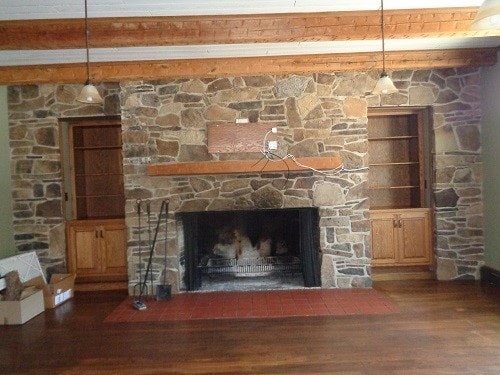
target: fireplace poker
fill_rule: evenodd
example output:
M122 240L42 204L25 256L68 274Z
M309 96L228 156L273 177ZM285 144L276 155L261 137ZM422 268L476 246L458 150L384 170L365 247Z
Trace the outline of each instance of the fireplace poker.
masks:
M133 302L134 307L138 310L142 310L146 309L146 305L142 301L142 282L143 284L142 275L142 239L141 234L142 230L141 221L141 203L142 203L141 199L137 199L136 204L137 204L138 226L139 255L139 283L135 284L134 289L134 296L136 295L137 287L139 290L139 295L138 299Z
M159 301L163 300L167 300L171 298L171 285L167 284L167 261L168 239L168 224L169 200L165 199L162 203L162 207L165 207L165 220L164 257L163 282L163 284L157 285L156 294L156 300ZM162 210L160 210L160 214L159 221L160 219Z
M150 253L149 262L151 262L152 257L154 250L155 240L152 244L151 239L151 232L152 234L151 227L151 203L152 202L148 201L146 207L147 214L148 230L148 243L150 247ZM153 281L154 283L153 273L151 269L151 296L153 293ZM147 277L145 278L145 282L146 284ZM159 216L158 221L159 222L160 221L160 217Z

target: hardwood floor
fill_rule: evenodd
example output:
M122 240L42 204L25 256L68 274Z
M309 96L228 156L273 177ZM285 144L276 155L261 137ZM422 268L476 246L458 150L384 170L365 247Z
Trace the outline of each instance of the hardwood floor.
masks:
M414 280L405 282L385 281L375 283L375 289L384 292L399 307L400 313L388 315L223 320L150 323L103 323L104 319L126 296L121 292L78 293L75 298L53 310L48 310L22 326L0 326L0 374L274 374L500 374L500 294L498 289L482 289L477 282L451 282L443 283L427 280Z

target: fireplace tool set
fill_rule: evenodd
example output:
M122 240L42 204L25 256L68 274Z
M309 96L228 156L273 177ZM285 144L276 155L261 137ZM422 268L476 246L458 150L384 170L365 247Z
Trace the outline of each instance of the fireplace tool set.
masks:
M141 208L142 200L138 199L136 203L137 204L138 226L139 256L139 283L134 286L134 296L139 291L137 298L132 305L138 310L145 310L147 307L143 300L147 289L148 280L151 285L151 295L154 295L154 280L152 268L152 260L155 248L157 243L160 226L163 217L165 218L164 259L163 280L163 284L158 284L156 288L156 301L167 300L171 298L171 285L167 284L167 262L168 232L167 228L169 200L167 199L162 201L153 237L152 235L151 220L151 204L148 200L146 203L146 209L148 232L148 237L149 253L144 278L142 276L142 224L141 220L142 212Z

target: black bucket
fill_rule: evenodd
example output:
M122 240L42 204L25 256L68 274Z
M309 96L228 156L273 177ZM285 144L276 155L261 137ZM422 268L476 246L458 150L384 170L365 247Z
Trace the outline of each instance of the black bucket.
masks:
M171 285L167 284L165 285L157 285L156 292L156 300L159 301L170 300L171 298Z

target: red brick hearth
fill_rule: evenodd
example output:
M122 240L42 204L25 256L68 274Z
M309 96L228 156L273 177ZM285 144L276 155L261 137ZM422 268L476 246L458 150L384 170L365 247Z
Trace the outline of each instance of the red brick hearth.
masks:
M384 294L372 289L302 289L294 290L251 292L222 292L200 293L186 293L174 295L169 301L156 301L151 298L144 299L147 309L140 312L133 307L134 298L128 298L122 303L114 311L105 321L110 323L119 322L161 321L242 318L271 318L301 316L335 316L365 314L384 314L395 313L399 310Z

